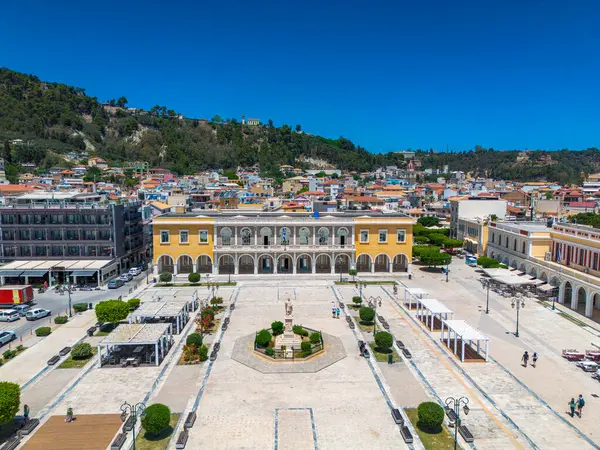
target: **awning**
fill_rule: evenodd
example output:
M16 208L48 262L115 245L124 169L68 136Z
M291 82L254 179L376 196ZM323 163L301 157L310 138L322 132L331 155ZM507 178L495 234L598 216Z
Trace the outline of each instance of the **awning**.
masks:
M48 271L49 270L25 270L22 276L35 277L41 277L45 275Z
M88 270L76 270L78 271L74 271L69 275L74 276L92 276L98 273L96 272L98 271Z
M545 292L550 292L555 289L555 287L549 284L542 284L544 285L537 286L537 289L542 291Z
M0 276L9 277L18 277L24 272L21 270L1 270L0 272Z

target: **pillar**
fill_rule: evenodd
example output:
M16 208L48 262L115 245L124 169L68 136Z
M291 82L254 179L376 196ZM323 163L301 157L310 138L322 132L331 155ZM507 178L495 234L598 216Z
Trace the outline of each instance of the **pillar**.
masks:
M316 273L316 258L314 252L312 255L311 267L313 275L314 274ZM313 236L313 243L314 241L314 234Z
M158 276L159 275L158 270L159 270L158 268L158 264L155 264L153 267L153 272L154 276Z
M336 261L335 256L336 255L332 254L328 256L330 256L331 274L335 274L335 265Z
M293 274L296 274L297 272L296 259L298 258L292 258ZM294 238L295 240L295 237Z
M99 368L101 367L102 355L102 347L103 346L99 345L97 347L97 352L98 358L97 367Z
M293 245L295 246L297 241L296 240L296 226L293 226Z
M238 231L237 227L238 226L234 227L234 244L237 248L238 242Z
M572 287L571 292L571 304L570 308L576 311L578 306L577 304L579 287L574 286L576 285L571 284Z
M158 345L158 341L155 345L155 365L158 366L159 364L159 355L158 350L159 352Z
M277 227L274 227L273 230L274 230L273 237L273 244L271 244L275 246L277 243Z
M258 230L257 228L259 227L254 227L254 240L255 244L253 245L257 246L258 244Z
M213 245L216 247L218 243L218 237L217 230L217 226L214 226L213 235Z
M312 228L313 228L312 236L313 240L313 246L317 245L316 244L316 227L313 226Z
M457 334L455 330L454 333L454 353L457 354Z
M461 362L464 362L464 360L465 344L464 339L462 339L461 342Z

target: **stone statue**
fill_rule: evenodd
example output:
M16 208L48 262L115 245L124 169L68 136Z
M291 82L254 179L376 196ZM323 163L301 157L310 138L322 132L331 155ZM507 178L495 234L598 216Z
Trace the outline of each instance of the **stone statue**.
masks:
M293 308L293 306L290 298L288 298L285 303L285 312L286 317L288 316L292 316Z

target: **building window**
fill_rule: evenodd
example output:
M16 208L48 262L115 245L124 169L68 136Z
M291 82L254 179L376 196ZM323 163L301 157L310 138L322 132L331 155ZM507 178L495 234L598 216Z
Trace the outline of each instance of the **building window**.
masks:
M388 230L386 229L380 229L378 235L378 242L381 243L387 243L387 238Z
M160 235L160 243L169 243L170 241L169 231L165 230L161 230Z
M221 237L222 245L226 246L230 246L231 244L232 232L230 228L223 228L221 231Z
M251 233L250 229L246 228L244 228L241 232L242 241L242 245L246 246L251 245Z
M360 230L360 243L368 243L369 241L369 231L367 230Z
M181 244L185 244L189 243L189 231L187 230L180 230L180 242Z
M404 229L397 229L397 243L405 243L406 241L406 230Z
M199 243L203 244L207 244L208 242L208 230L199 230Z
M526 245L524 241L522 244L522 253L525 254L526 250Z

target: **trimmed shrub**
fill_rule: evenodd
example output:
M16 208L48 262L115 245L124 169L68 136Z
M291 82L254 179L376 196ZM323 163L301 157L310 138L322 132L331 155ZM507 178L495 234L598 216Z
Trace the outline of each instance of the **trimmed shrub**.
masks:
M51 328L49 327L40 327L35 330L36 336L40 337L47 336L50 334L51 334Z
M92 346L88 343L83 342L74 345L71 351L71 355L73 359L85 359L89 358L93 355Z
M22 345L18 345L16 348L17 351L21 352L25 350L25 347Z
M284 330L284 323L280 321L276 321L271 324L271 328L274 336L280 335L283 334Z
M201 275L198 273L190 273L188 276L188 281L191 283L199 283L201 279Z
M422 402L418 407L418 425L422 428L435 430L440 428L443 422L444 418L444 410L439 404L432 402Z
M17 351L15 350L6 350L3 354L4 359L8 360L11 359L17 355Z
M362 303L362 298L359 296L354 296L353 295L352 300L356 305L357 303L357 305Z
M375 312L373 308L365 307L361 307L359 311L359 316L362 322L367 323L372 323L375 317Z
M170 422L171 411L166 405L157 403L149 406L145 410L145 415L142 419L142 426L146 432L154 435L158 434L168 427Z
M201 347L203 343L203 339L201 335L197 333L192 333L187 336L186 341L186 345L193 345L198 348L200 348Z
M358 273L359 272L355 269L350 269L348 272L349 275L353 277L353 281L355 277Z
M385 351L389 351L393 344L393 335L385 331L381 331L376 333L375 334L374 338L377 348Z
M424 244L429 243L429 238L425 236L414 236L413 238L414 244Z
M271 333L267 330L261 330L257 335L255 339L256 344L260 347L266 347L268 346L270 342L272 337Z
M56 318L55 316L54 323L57 324L63 324L67 323L68 319L68 317L66 316L57 316Z
M306 341L301 343L301 349L303 356L306 356L311 354L312 352L312 346L310 342L306 342Z
M208 347L203 345L198 349L198 353L200 361L202 362L207 360L208 358Z
M270 348L266 348L265 350L265 354L268 356L272 357L276 354L275 353L274 349Z
M307 337L309 333L308 332L308 331L304 329L301 325L294 325L292 329L294 334L301 335L299 336Z
M119 300L108 300L97 303L95 307L96 317L99 322L105 322L116 323L127 318L130 312L130 305L126 302Z
M500 263L494 259L486 256L482 256L477 259L477 265L478 265L485 269L488 268L498 268L500 267Z
M138 298L132 298L128 300L127 301L128 304L131 312L135 310L140 306L141 300Z
M319 332L314 332L310 334L309 339L312 344L319 344L321 341L321 333Z
M213 306L220 305L223 303L223 298L221 297L213 297L210 302Z
M73 309L76 313L80 313L86 311L88 308L88 304L86 303L76 303L74 304L73 305Z
M159 277L160 282L164 283L168 283L172 281L172 274L168 272L164 272L160 274Z
M6 424L12 421L19 410L20 404L20 394L21 392L19 384L8 382L0 382L0 424Z

